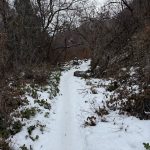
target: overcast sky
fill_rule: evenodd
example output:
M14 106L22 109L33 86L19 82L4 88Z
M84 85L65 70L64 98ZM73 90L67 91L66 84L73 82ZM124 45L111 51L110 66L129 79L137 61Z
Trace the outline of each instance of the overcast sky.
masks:
M96 4L98 8L104 5L104 3L108 0L91 0L92 2L96 2Z
M104 3L108 0L91 0L92 2L96 2L96 4L98 7L98 8L104 5ZM12 4L14 1L15 0L10 0L8 1Z
M93 0L91 1L96 1L101 7L104 3L105 2L107 1L105 0ZM15 0L10 0L8 1L13 2Z
M95 0L101 5L105 4L103 3L107 1L105 0Z

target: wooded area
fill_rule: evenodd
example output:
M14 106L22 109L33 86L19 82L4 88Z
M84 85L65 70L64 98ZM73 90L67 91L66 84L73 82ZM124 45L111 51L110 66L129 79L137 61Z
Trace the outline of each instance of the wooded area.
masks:
M150 48L150 0L108 0L101 9L97 9L95 5L85 0L32 0L15 0L13 3L8 0L1 0L0 3L0 129L7 125L8 114L13 110L13 108L18 108L19 102L11 101L11 98L16 91L12 92L6 84L12 80L16 80L18 84L33 78L39 82L43 82L47 77L46 73L47 69L51 70L65 61L70 61L76 57L80 59L91 58L91 69L90 71L91 77L104 78L111 77L120 79L120 72L121 68L128 68L134 66L139 67L139 80L142 89L145 89L146 95L150 98ZM1 149L8 150L5 146Z

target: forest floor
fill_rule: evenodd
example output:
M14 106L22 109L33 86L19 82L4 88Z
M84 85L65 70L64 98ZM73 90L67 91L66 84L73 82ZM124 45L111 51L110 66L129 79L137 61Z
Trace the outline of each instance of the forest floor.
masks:
M12 147L16 150L22 149L23 150L26 148L29 150L101 150L144 150L143 142L144 143L150 142L150 121L142 120L131 116L123 115L119 115L118 111L108 110L106 114L98 115L94 112L108 100L112 93L107 91L106 86L112 81L101 79L84 79L79 77L75 77L74 74L75 71L86 71L89 67L90 61L81 61L81 65L72 67L68 70L62 71L60 78L59 89L59 93L54 99L50 99L47 91L42 92L38 92L40 98L50 103L51 105L51 109L46 109L40 105L34 102L34 98L30 96L26 96L29 101L29 107L37 107L40 111L34 116L27 120L25 119L21 121L25 124L20 132L9 138Z

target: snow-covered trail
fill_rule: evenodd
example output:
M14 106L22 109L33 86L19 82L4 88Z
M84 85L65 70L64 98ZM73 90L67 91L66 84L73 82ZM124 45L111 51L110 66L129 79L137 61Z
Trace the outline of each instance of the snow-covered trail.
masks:
M52 139L51 140L52 145L51 143L50 149L55 150L86 150L86 146L83 135L82 134L80 128L81 130L81 123L80 123L78 118L80 113L80 104L78 104L82 101L82 97L81 94L78 93L79 84L81 84L77 81L80 79L74 77L73 74L75 70L73 69L72 69L67 72L63 73L62 77L61 75L60 86L60 92L61 96L59 96L56 105L56 114L55 119L53 123L53 127L51 135Z
M46 91L39 93L41 94L40 99L48 100L52 106L50 111L34 103L34 99L30 96L27 97L29 101L31 106L39 108L41 111L36 114L36 116L28 120L23 120L26 124L20 132L11 138L12 146L14 150L21 150L20 146L25 146L29 149L38 150L101 150L145 150L142 142L150 142L150 120L140 120L137 118L131 116L121 115L118 114L118 111L108 110L109 114L101 117L94 112L96 107L103 106L103 102L109 99L109 93L106 89L107 85L109 85L110 81L102 79L83 79L76 77L73 75L75 71L86 71L89 67L90 61L84 61L78 66L66 66L66 70L61 73L59 88L60 92L54 99L49 99L49 93ZM96 126L84 126L85 122L87 118L95 115L96 119ZM36 128L31 135L34 139L38 135L39 139L33 140L29 136L28 129L34 125ZM97 94L92 93L93 88L96 90ZM45 126L42 132L40 127L44 125ZM44 117L47 112L49 113L48 117ZM69 71L67 67L71 68Z

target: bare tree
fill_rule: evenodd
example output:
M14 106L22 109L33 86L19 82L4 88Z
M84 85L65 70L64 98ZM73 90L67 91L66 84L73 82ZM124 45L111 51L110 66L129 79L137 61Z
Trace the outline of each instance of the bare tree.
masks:
M77 21L77 13L76 13L79 8L81 8L83 3L87 3L87 1L83 0L47 0L35 0L35 2L34 3L38 10L38 15L40 18L42 26L42 31L44 32L48 32L48 33L50 36L49 47L49 51L47 51L47 57L52 56L52 58L54 58L55 52L54 43L53 43L55 38L57 34L64 32L66 32L66 30L71 30L69 29L74 28ZM65 51L68 47L72 47L77 45L67 45L67 43L68 42L64 41L65 44L59 47L62 47L59 49L65 49ZM59 57L57 53L57 58L59 58ZM61 51L59 54L60 55L61 55ZM58 50L58 47L57 48Z
M2 0L1 2L0 0L0 16L2 20L4 26L5 32L7 29L7 25L9 24L7 24L8 10L8 2L6 0Z
M39 11L39 15L41 19L42 25L42 27L43 31L47 30L51 32L54 32L60 28L57 27L63 25L65 17L66 14L68 18L68 12L75 11L80 2L84 2L81 0L69 0L71 1L65 0L47 0L36 0L36 3L38 7Z

